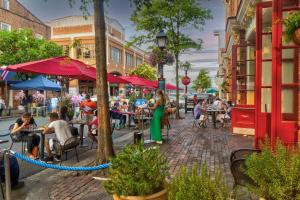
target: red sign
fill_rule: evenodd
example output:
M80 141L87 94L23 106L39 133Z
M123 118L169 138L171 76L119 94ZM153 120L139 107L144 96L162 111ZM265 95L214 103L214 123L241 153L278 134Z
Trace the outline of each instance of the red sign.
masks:
M185 85L189 85L191 81L191 80L188 76L184 76L182 79L182 84Z

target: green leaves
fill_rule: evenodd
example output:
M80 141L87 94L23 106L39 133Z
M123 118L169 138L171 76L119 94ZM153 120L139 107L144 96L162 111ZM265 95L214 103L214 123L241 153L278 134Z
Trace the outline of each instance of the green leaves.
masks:
M211 87L211 79L208 74L208 71L204 70L206 69L201 69L198 75L196 80L193 81L193 86L192 86L194 90L198 90L199 89L203 90L208 88Z
M291 41L293 38L296 30L300 28L300 11L296 11L291 13L283 20L283 24L285 25L284 38L287 42Z
M0 66L5 65L16 64L26 62L43 59L51 57L62 56L62 48L53 42L47 41L43 39L39 39L35 38L33 31L28 29L23 30L12 30L11 32L5 31L0 31Z
M144 63L140 65L135 69L131 71L130 70L130 75L135 75L148 80L152 80L152 81L156 79L157 77L157 72L155 68L146 63Z
M225 181L222 177L220 170L218 170L214 176L210 173L207 167L205 164L200 167L196 164L194 164L192 169L188 170L184 165L177 174L176 174L169 187L169 200L200 200L198 199L205 200L225 200L229 198L229 192L225 183Z
M288 200L293 200L300 199L300 157L299 150L293 151L284 147L281 143L277 143L276 151L272 152L271 148L267 146L264 146L261 154L254 154L249 157L246 162L246 173L253 179L257 186L249 186L250 191L268 200L279 200L283 199Z
M155 193L163 189L165 180L169 175L169 169L166 157L162 154L161 154L159 149L146 149L141 145L133 145L125 147L121 152L120 151L117 155L112 161L112 164L109 169L109 176L110 180L104 183L105 188L109 193L114 194L128 196L143 196Z

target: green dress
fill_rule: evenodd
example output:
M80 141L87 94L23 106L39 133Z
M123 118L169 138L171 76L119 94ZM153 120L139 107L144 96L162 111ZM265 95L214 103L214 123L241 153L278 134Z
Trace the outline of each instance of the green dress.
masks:
M150 131L151 139L155 141L162 141L161 120L163 119L164 113L164 105L160 105L155 109L153 117L150 123Z

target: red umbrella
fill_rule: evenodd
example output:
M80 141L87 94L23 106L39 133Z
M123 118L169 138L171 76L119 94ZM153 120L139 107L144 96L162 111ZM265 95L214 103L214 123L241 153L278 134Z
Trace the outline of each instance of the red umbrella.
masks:
M130 82L133 85L139 87L143 87L151 89L156 89L156 88L155 84L151 81L137 76L121 76L121 78L125 80Z
M58 57L29 62L13 65L8 66L7 70L18 72L28 73L41 74L57 76L63 76L71 78L79 79L84 80L96 80L96 71L95 67L86 64L78 60L72 59L66 56ZM113 83L130 83L127 81L109 74L108 75L108 82Z
M176 90L177 87L171 84L166 84L165 87L167 90ZM156 87L158 87L158 81L157 80L153 82L155 83L153 84L156 84ZM181 88L179 88L179 90L184 90Z

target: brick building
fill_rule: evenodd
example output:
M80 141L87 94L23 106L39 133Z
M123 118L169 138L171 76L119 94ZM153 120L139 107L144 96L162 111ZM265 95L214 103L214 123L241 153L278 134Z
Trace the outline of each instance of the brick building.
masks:
M50 37L50 27L45 24L35 16L19 2L16 0L0 0L0 30L5 30L9 31L15 29L26 29L24 28L32 29L36 36L36 37L41 38L49 39ZM0 77L0 95L7 101L7 105L9 104L11 107L13 104L12 92L11 90L9 95L7 90L10 88L5 87L5 83Z
M228 92L226 96L228 100L232 100L235 106L232 112L232 129L233 133L255 135L255 146L258 147L260 141L269 137L273 146L278 138L286 144L294 144L298 142L298 135L300 122L299 107L300 103L299 82L299 45L292 42L286 42L283 36L285 28L283 21L287 15L300 10L300 0L224 0L226 15L226 37L225 35L226 46L221 56L222 62L223 80L229 83Z
M46 22L51 28L51 40L62 46L66 55L70 56L71 58L78 59L90 65L95 65L95 29L93 16L88 16L86 20L83 16L68 16L65 17ZM128 72L147 60L145 52L138 48L134 47L126 48L125 31L121 24L117 20L107 17L106 18L106 40L107 62L107 68L109 73L113 73L117 75L126 75ZM73 81L70 85L71 90L82 91L90 93L93 93L93 83L81 81ZM115 87L111 87L111 94L113 94Z

